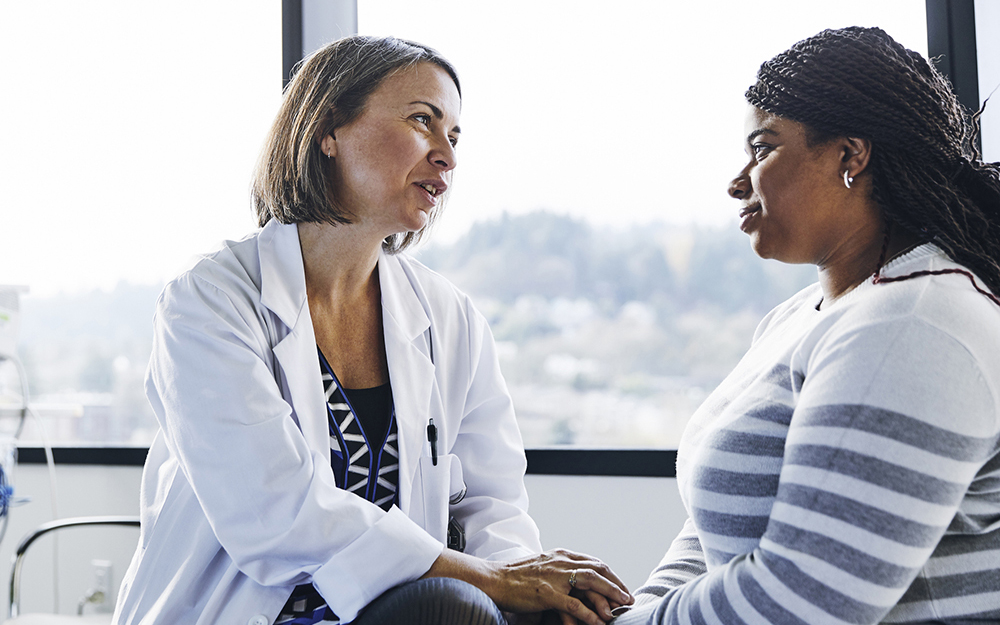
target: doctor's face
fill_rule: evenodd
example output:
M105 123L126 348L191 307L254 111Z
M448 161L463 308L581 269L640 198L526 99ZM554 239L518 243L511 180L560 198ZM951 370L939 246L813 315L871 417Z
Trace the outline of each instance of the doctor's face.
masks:
M446 71L433 63L421 63L391 75L371 94L362 113L350 123L337 129L321 143L324 152L332 156L331 165L339 202L353 217L353 223L378 230L382 237L401 232L418 230L427 224L430 214L440 203L451 182L453 170L457 162L455 147L458 141L461 100L455 84Z

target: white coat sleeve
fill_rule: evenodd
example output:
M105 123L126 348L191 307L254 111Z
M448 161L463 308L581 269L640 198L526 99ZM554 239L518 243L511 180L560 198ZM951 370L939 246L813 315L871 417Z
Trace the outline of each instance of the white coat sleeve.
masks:
M291 585L312 582L342 620L351 620L363 606L389 588L422 575L440 554L441 546L396 508L388 513L359 497L337 488L323 456L309 449L274 378L274 360L263 319L251 296L234 289L223 289L190 272L168 285L161 297L154 320L154 344L146 383L147 393L170 450L175 455L222 547L243 573L261 585Z
M469 321L469 362L470 378L461 424L452 451L460 458L468 491L466 497L450 511L465 528L468 553L491 560L511 559L541 552L541 546L537 527L527 513L528 499L524 484L526 461L521 436L517 425L512 401L501 373L492 333L482 315L466 299L466 311Z

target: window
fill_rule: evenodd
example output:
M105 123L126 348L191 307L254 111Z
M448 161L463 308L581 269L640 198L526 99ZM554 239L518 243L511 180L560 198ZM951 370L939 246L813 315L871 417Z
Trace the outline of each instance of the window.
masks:
M147 443L156 429L140 384L149 354L152 307L164 280L177 274L194 255L215 248L223 238L239 238L253 227L248 198L249 176L261 143L280 100L281 6L273 0L250 0L236 4L183 0L162 4L126 0L0 2L0 136L0 195L3 199L3 226L0 230L0 282L28 286L31 290L21 298L20 355L29 376L32 402L54 442ZM0 404L21 402L8 362L0 365ZM22 440L39 439L30 419Z
M439 229L418 255L468 291L491 321L527 444L674 447L689 415L741 356L762 313L814 278L813 269L759 261L736 226L736 206L725 194L726 183L742 165L743 92L763 60L825 27L878 24L907 46L926 54L925 2L900 0L855 5L770 0L697 3L510 0L491 4L446 0L358 0L359 31L366 34L392 34L433 45L456 64L463 80L463 135L453 195ZM0 3L0 83L13 97L0 102L0 165L5 224L0 231L0 282L30 286L21 303L20 355L28 372L34 404L54 441L146 444L156 429L140 385L151 341L149 318L159 288L194 256L253 229L247 191L254 159L280 99L281 2L249 0L236 9L187 0L153 5L117 0ZM10 370L0 363L0 409L17 394ZM980 59L983 98L1000 78ZM996 11L981 0L976 11Z
M757 260L737 225L737 204L725 195L727 183L745 164L742 142L745 88L753 82L759 64L799 40L829 27L880 25L906 46L927 54L925 2L918 0L856 4L780 1L691 3L629 0L610 2L512 0L490 4L447 0L425 3L418 13L407 0L359 0L358 21L360 33L399 36L432 45L457 65L463 85L462 139L453 193L441 226L418 257L470 293L491 322L526 444L675 448L688 417L744 354L756 325L766 311L815 279L815 269Z

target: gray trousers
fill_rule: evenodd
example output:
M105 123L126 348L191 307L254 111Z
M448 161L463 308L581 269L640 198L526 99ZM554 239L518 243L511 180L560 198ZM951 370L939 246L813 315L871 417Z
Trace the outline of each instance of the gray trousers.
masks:
M504 615L494 602L479 589L465 582L450 578L426 578L403 584L387 591L369 604L351 625L507 625Z

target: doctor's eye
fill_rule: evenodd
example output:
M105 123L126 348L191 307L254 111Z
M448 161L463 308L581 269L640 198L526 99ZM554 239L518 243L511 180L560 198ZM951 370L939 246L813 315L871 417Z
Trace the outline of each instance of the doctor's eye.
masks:
M429 114L423 113L412 115L412 119L425 126L430 126L432 118Z
M750 146L754 157L756 158L760 158L760 156L765 155L770 150L772 146L762 143L755 143Z

